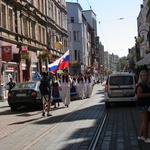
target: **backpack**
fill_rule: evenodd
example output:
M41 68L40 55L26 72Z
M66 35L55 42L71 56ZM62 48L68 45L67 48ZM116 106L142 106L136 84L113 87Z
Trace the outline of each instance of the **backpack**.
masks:
M46 80L47 79L43 79L39 82L41 82L39 86L40 91L42 95L49 95L50 89L49 81L48 83Z

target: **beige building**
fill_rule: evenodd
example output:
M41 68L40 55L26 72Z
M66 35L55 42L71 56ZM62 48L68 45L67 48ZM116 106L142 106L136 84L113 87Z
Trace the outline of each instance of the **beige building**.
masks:
M8 82L10 77L14 78L15 82L20 82L25 81L28 76L32 80L33 75L37 70L40 74L43 71L48 71L48 63L52 62L63 54L67 49L67 22L66 15L67 13L66 8L66 4L65 0L12 0L8 1L4 0L0 0L0 61L0 90L5 92L0 92L0 96L7 97L7 92L5 88L6 83Z

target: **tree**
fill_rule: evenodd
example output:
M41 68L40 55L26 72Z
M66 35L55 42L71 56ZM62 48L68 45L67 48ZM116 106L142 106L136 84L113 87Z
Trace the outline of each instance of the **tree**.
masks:
M128 62L127 58L128 57L124 56L119 59L120 65L122 71L125 69L123 68L127 68Z

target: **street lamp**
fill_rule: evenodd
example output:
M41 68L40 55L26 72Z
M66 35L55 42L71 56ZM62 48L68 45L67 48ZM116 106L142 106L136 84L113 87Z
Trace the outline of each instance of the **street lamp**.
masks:
M142 29L138 32L138 37L135 37L135 42L136 56L136 61L139 61L140 59L140 55L141 57L140 52L140 44L144 41L144 37L143 34L141 37L141 34L143 31L145 36L145 32L147 32L147 41L149 41L150 39L150 32L146 29L144 28ZM145 47L146 46L147 46L146 44L141 45ZM150 43L148 43L148 46L149 48Z
M147 38L149 42L150 38L150 32L146 29L141 29L138 34L139 36L137 38L135 37L137 43L139 43L139 44L143 42L144 41L144 37L140 35L143 31L146 31L147 33Z
M63 47L62 42L56 41L58 42L53 43L52 41L52 37L56 37L58 39L57 35L58 36L59 35L51 34L51 36L49 32L48 39L48 50L54 49L52 48L54 47L56 49L61 49ZM52 42L54 45L55 46L52 46Z

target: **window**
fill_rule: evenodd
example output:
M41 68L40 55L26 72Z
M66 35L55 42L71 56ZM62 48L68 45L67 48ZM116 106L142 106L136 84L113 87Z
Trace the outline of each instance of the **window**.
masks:
M58 25L62 26L61 25L61 14L59 10L58 12L58 22L59 20Z
M77 41L80 41L80 35L78 30L77 33Z
M2 7L2 18L1 23L3 28L6 28L6 8L3 4Z
M74 31L74 41L76 41L77 40L76 35L76 31Z
M42 41L41 34L41 27L39 26L38 28L39 32L38 30L39 37L39 41L42 42L41 39Z
M46 29L42 28L42 37L43 41L41 42L45 43L45 30Z
M111 77L110 80L110 85L119 85L117 86L122 85L133 85L133 77L131 76L113 76L115 77Z
M80 53L79 52L81 51L78 50L73 51L75 52L74 55L75 56L74 59L80 61Z
M46 73L46 63L43 59L42 62L42 71L44 72L45 71Z
M53 4L51 4L51 13L50 17L53 19L54 19L54 15Z
M38 0L38 9L40 12L40 0Z
M41 11L44 15L44 0L41 0Z
M74 17L71 17L71 23L74 23Z
M8 29L11 31L13 31L13 13L11 9L9 9L8 16Z
M80 41L80 32L78 31L74 31L74 41Z
M31 21L31 38L35 39L35 23Z
M32 73L32 77L37 70L38 72L37 67L37 63L33 62L32 61L31 67Z
M57 8L55 6L55 21L57 24Z
M79 51L75 50L75 54L74 57L75 55L75 60L77 60L78 52Z
M27 20L24 16L23 21L23 34L26 36L28 36L28 31L27 24Z

